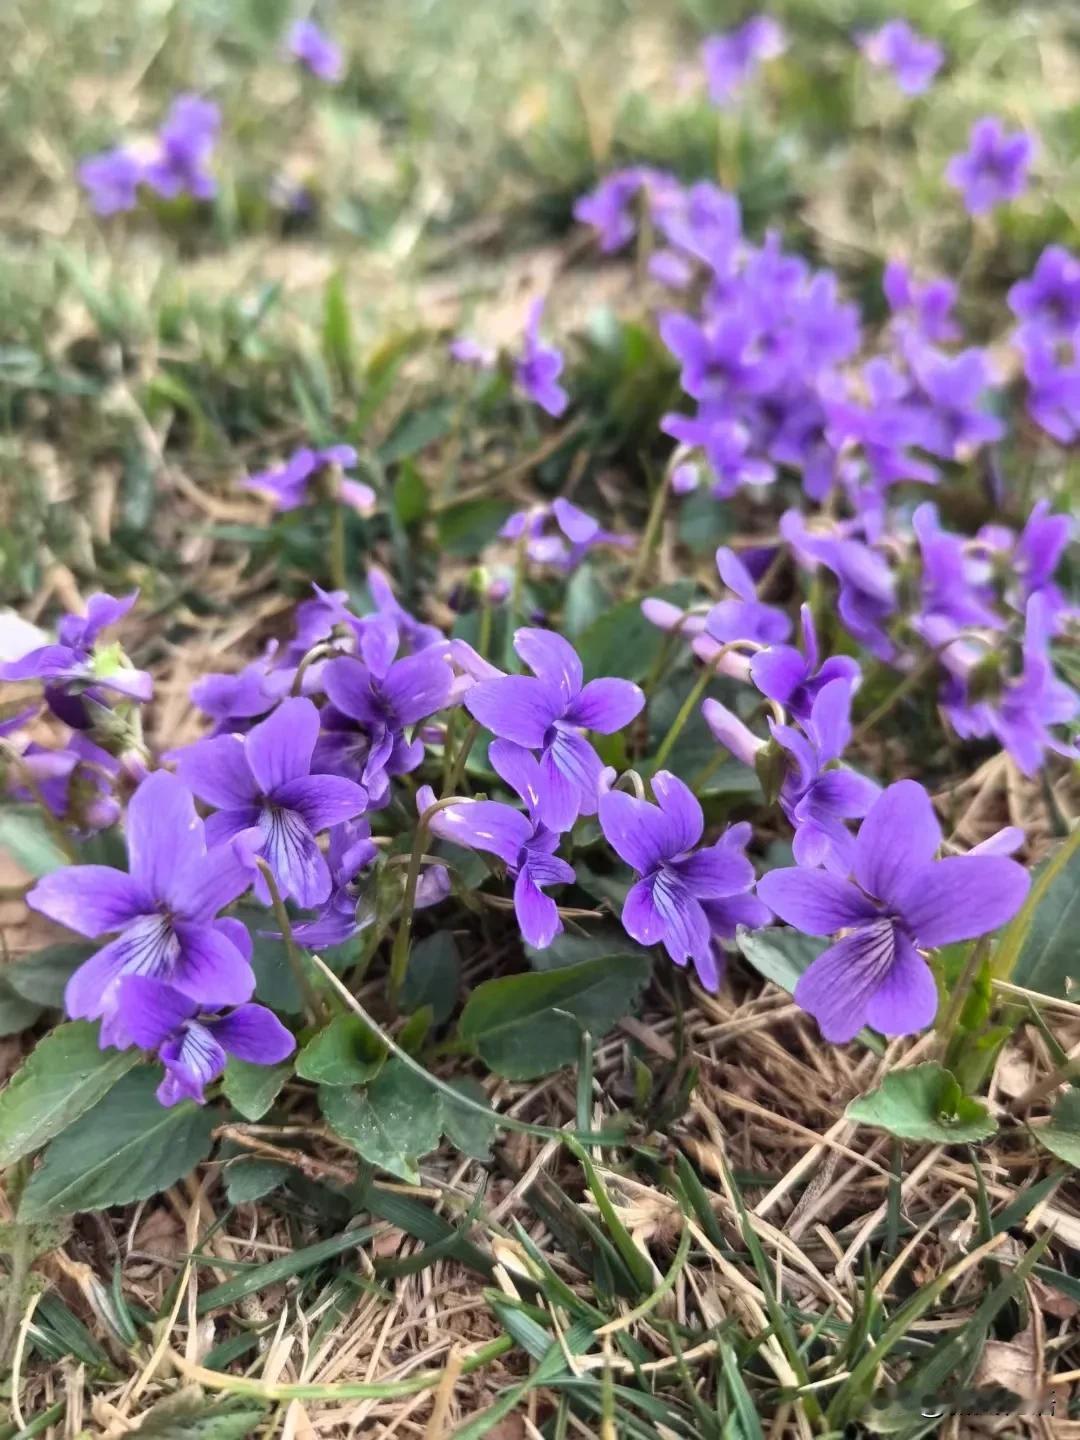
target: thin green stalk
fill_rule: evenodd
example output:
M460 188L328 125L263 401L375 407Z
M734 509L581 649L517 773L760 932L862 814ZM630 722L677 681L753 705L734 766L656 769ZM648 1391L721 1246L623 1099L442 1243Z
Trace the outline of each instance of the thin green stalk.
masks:
M463 803L463 797L452 794L438 801L421 814L415 830L400 918L391 954L388 990L389 1003L395 1010L407 971L417 887L431 820L435 814L453 804ZM465 760L478 728L475 723L471 727L472 735L466 737L454 768L463 770Z
M762 648L753 642L738 640L722 645L717 653L705 666L697 681L685 699L669 729L657 749L654 769L660 769L663 765L693 713L704 696L709 684L716 678L716 667L727 654L746 648L757 650Z
M652 501L631 579L631 588L635 591L639 589L646 574L658 539L673 467L669 464L665 469L657 488Z
M267 862L262 857L256 857L256 863L267 884L274 914L281 931L288 961L301 994L310 1020L315 1025L326 1023L330 1017L328 1009L315 991L302 956L293 936L290 920L273 872Z
M346 553L345 509L339 499L331 500L329 570L332 584L335 589L348 591Z
M0 1368L7 1365L15 1338L25 1297L24 1290L32 1259L29 1227L15 1222L8 1227L10 1238L7 1248L9 1271L6 1287L6 1298L0 1318ZM13 1211L17 1206L21 1193L30 1175L32 1163L28 1157L14 1163L6 1180L7 1194Z
M938 657L936 652L929 652L915 667L873 711L857 726L852 737L852 744L856 744L863 740L895 707L898 703L919 686L928 673L937 665Z
M480 728L478 722L472 721L463 738L448 777L445 789L452 796L464 779L465 769L470 752L478 736Z
M938 1035L943 1052L948 1048L974 980L989 953L990 939L985 937L971 946L962 971L950 995L945 1011L937 1025Z

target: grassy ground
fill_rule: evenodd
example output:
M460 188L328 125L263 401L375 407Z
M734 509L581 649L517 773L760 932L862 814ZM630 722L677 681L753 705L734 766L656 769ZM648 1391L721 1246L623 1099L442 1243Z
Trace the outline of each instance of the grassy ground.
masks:
M285 627L287 609L325 569L328 536L307 521L268 529L265 508L234 481L306 434L356 442L390 501L386 517L349 532L350 557L376 554L437 621L512 502L561 492L602 498L618 529L644 526L657 419L673 398L674 372L644 320L656 300L630 258L601 264L571 224L572 200L609 168L635 158L738 187L752 233L773 224L814 260L832 265L873 316L883 262L895 253L964 279L964 323L991 346L1006 329L1003 291L1053 239L1080 249L1080 19L1067 2L786 0L791 50L743 121L718 120L696 80L699 37L739 16L720 0L409 0L338 5L332 26L352 56L346 81L332 93L304 83L278 51L288 6L267 0L7 0L0 17L0 599L42 620L93 588L142 587L134 654L158 679L154 738L174 745L198 732L186 690L205 668L236 668ZM826 1048L783 990L737 967L718 999L661 975L635 1018L545 1083L487 1086L500 1111L554 1129L628 1119L633 1144L576 1156L547 1138L512 1132L484 1163L447 1148L425 1166L421 1187L374 1182L290 1086L279 1126L232 1128L243 1177L226 1188L220 1164L137 1209L81 1218L71 1233L40 1235L42 1292L18 1346L20 1410L0 1436L142 1433L163 1436L608 1437L1080 1434L1080 1412L1063 1387L1057 1416L988 1416L997 1386L1024 1398L1041 1377L1080 1365L1080 1195L1022 1123L1040 1112L1040 1081L1080 1039L1080 1009L1064 1000L1015 1035L992 1081L1004 1127L993 1146L903 1145L842 1117L847 1100L933 1053L934 1036L875 1050ZM72 178L79 157L158 122L173 92L192 87L218 98L225 117L215 206L157 205L103 225L92 217ZM478 396L445 366L445 339L464 324L513 340L532 294L551 289L551 323L569 340L575 420L543 432L502 393ZM1041 194L1012 208L993 241L943 198L941 169L973 118L990 109L1041 133ZM900 9L940 38L953 58L930 98L908 107L851 60L850 31ZM1042 797L999 768L963 774L944 750L924 762L968 842L1012 818L1027 826L1035 859L1050 834ZM654 580L708 571L719 532L693 506L661 537ZM1008 510L1023 514L1034 492L1078 494L1074 461L1041 468L1016 442ZM497 929L482 946L461 935L466 982L519 963ZM977 1394L963 1417L919 1413L947 1382ZM268 195L275 174L308 189L310 211L287 215ZM36 943L19 906L3 901L4 942L15 955ZM751 520L735 506L723 522L738 534ZM2 1040L8 1068L26 1046Z

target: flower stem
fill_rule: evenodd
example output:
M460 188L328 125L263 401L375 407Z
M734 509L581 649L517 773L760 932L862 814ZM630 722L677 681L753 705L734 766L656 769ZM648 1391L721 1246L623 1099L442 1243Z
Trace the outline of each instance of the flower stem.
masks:
M874 729L876 725L892 711L899 702L916 689L929 672L937 663L937 652L930 652L915 667L870 714L863 719L853 733L852 744L859 743Z
M288 961L310 1019L313 1024L319 1025L327 1022L330 1017L328 1008L315 991L300 951L293 936L290 920L273 872L267 862L262 857L256 857L256 865L263 876L270 894L274 915L281 930Z
M400 917L392 948L388 989L388 996L391 1007L396 1009L401 989L404 983L410 953L412 921L415 909L416 892L431 819L439 811L455 803L468 803L467 798L452 794L439 800L420 815L414 835ZM462 768L478 728L474 723L459 752L458 759Z
M662 522L667 495L674 467L670 463L665 469L653 497L631 580L632 589L637 590L641 587L657 543Z
M705 665L695 684L686 697L672 724L660 744L655 757L654 770L661 768L706 691L711 681L716 678L716 667L727 654L747 647L759 651L762 647L751 641L735 640L722 645L718 651Z
M480 727L477 721L471 721L463 737L447 779L444 789L452 797L463 781L468 757L479 733Z
M348 591L346 556L345 510L340 501L335 500L331 502L329 570L333 589Z
M972 985L989 952L990 944L988 939L984 938L971 946L962 971L950 995L947 1007L937 1026L943 1054L949 1047Z

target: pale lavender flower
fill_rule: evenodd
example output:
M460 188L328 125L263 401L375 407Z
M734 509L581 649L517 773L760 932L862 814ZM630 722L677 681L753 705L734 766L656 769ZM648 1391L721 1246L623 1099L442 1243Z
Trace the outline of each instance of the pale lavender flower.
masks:
M290 511L312 501L311 488L316 477L329 467L336 467L340 471L355 467L358 457L354 448L347 445L336 445L317 450L307 447L298 448L283 466L254 474L241 481L243 487L265 495L279 511ZM377 502L375 491L366 484L339 473L334 485L336 498L363 516L371 515Z
M216 181L207 168L220 126L220 111L217 105L195 94L182 94L175 99L158 134L158 155L146 165L145 180L162 198L171 199L186 191L197 200L211 200L217 192Z
M569 397L566 391L557 381L565 366L562 351L541 342L539 330L545 301L541 298L534 301L530 309L526 326L523 350L515 371L517 384L524 394L553 417L561 416L567 408Z
M312 19L298 19L289 30L288 45L290 53L316 77L330 84L339 83L344 73L344 59L340 46Z
M450 342L449 351L451 358L459 363L471 366L480 370L490 370L496 365L497 353L495 347L483 343L474 337L462 334L456 337Z
M749 18L741 27L708 38L703 45L702 52L710 98L718 106L729 106L761 62L782 54L786 47L786 40L780 24L769 16L760 15Z
M938 43L920 35L905 19L893 19L862 39L861 48L872 65L890 69L899 87L905 94L914 96L923 92L929 87L944 61L944 51Z
M966 209L973 215L984 214L998 205L1017 198L1026 188L1029 168L1035 149L1034 139L1023 131L1007 133L998 117L986 116L976 121L971 128L968 151L952 156L946 169L946 178L953 187L962 191Z
M138 187L146 177L145 165L135 152L125 147L121 146L86 158L78 167L78 178L90 197L91 206L98 215L107 216L132 210L136 207Z

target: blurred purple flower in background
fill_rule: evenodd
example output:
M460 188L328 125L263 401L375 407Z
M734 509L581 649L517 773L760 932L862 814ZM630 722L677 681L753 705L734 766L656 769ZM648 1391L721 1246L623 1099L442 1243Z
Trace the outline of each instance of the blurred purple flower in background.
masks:
M282 466L245 477L241 482L243 487L265 495L279 511L289 511L310 502L312 481L325 470L335 466L340 471L354 467L357 463L357 453L352 446L336 445L317 450L307 447L299 448ZM364 516L371 515L378 499L370 486L339 473L334 479L334 494L340 501Z
M289 53L316 77L328 83L338 83L344 74L344 59L341 49L317 23L310 19L298 19L291 27L288 38Z
M538 505L511 515L499 531L500 537L513 540L525 539L528 558L536 564L550 564L567 573L575 569L590 550L597 546L632 548L636 542L632 536L619 534L603 529L598 521L564 498L559 496L549 505ZM545 533L549 520L554 520L558 534Z
M517 384L524 394L553 417L562 416L569 402L569 395L557 381L564 368L564 357L559 349L544 344L540 338L540 327L545 301L541 298L533 302L527 319L523 349L515 371Z
M145 165L135 152L122 145L113 149L89 157L80 163L77 173L79 180L89 195L91 206L98 215L105 216L132 210L136 207L138 186L145 178Z
M890 69L900 89L907 95L916 95L926 91L944 60L944 51L938 43L921 35L904 19L893 19L864 37L860 43L864 55L873 65Z
M1036 148L1033 138L1023 131L1007 133L998 117L986 116L976 121L971 128L968 151L952 156L945 171L947 182L963 193L964 204L970 214L979 215L1019 196L1027 186L1028 170Z
M218 135L221 117L218 105L195 94L182 94L175 99L158 134L158 154L145 167L145 181L164 198L170 199L186 192L199 201L212 199L217 191L216 181L206 167Z
M717 106L726 106L732 103L740 89L745 85L761 62L779 56L786 49L786 40L780 24L770 16L761 15L750 18L738 28L708 38L701 49L710 98Z

